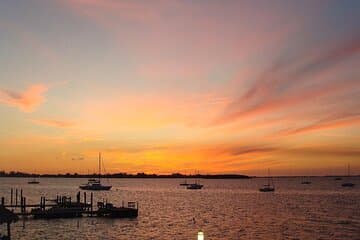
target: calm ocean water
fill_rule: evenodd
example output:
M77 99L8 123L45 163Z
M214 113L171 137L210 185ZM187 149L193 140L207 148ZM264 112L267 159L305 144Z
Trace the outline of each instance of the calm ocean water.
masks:
M343 181L334 181L333 178L315 177L309 179L313 183L309 185L301 185L302 178L275 178L276 193L260 193L257 188L267 181L261 178L244 180L200 180L205 185L204 189L196 191L187 190L180 186L181 179L112 179L113 190L106 192L96 192L94 196L98 199L106 198L111 202L120 205L122 201L139 201L139 217L135 219L111 219L89 218L46 220L21 220L11 226L14 239L138 239L181 240L196 239L196 234L200 228L204 231L206 240L215 239L343 239L360 239L360 178L350 178L357 185L353 188L344 188L340 186ZM27 199L27 203L38 203L41 195L52 198L57 194L70 195L74 198L80 184L86 182L86 179L41 179L40 185L27 185L28 179L18 178L0 178L0 196L4 196L9 199L11 187L16 188L22 188ZM5 226L1 225L0 231L5 233Z

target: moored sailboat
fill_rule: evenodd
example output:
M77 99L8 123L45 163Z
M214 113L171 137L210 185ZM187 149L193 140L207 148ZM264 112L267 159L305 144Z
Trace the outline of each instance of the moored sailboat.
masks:
M270 176L270 169L268 169L268 183L263 185L260 189L259 187L259 191L262 192L273 192L275 191L275 187L272 179Z
M101 153L99 153L99 172L98 179L93 179L95 178L88 179L88 183L80 185L79 188L83 190L102 191L100 190L107 191L105 190L109 190L113 187L110 185L105 185L101 184Z
M342 184L342 187L353 187L356 185L354 183L350 182L346 182ZM348 165L348 177L350 177L350 165Z

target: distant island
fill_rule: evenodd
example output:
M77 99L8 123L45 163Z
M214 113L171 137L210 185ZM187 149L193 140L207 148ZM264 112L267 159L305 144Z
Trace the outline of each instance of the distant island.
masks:
M215 179L248 179L253 177L245 175L233 174L203 174L185 175L180 173L164 174L154 174L138 173L134 174L124 173L115 173L111 174L102 174L101 177L104 178L192 178ZM94 173L92 174L80 174L76 173L56 174L38 174L28 173L13 171L8 172L0 171L0 177L30 177L34 178L34 177L57 178L95 178L99 175Z

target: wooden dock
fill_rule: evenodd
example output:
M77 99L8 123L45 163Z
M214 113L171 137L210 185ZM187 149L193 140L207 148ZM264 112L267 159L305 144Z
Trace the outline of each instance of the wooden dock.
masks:
M12 210L14 214L25 217L29 216L35 219L69 218L82 217L100 217L123 218L138 217L138 202L128 202L126 206L122 201L122 206L118 207L114 206L113 204L106 201L98 202L96 206L94 206L93 202L94 197L92 191L90 194L90 202L87 201L87 192L78 192L74 202L71 197L58 195L52 199L48 199L43 196L40 197L40 202L37 204L28 204L25 196L24 198L22 188L20 191L11 189L11 195L9 203L7 204L4 197L1 198L1 205L8 209ZM81 199L81 194L84 197Z

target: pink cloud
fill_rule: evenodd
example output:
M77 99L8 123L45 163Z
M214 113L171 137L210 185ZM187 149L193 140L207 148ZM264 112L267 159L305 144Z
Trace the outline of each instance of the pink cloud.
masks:
M39 84L38 84L28 87L25 91L21 92L8 90L0 89L0 103L11 106L16 107L22 111L26 112L30 112L35 110L45 99L44 94L48 89L45 85Z
M333 97L348 92L355 91L359 85L356 76L351 78L343 77L342 81L334 81L331 76L325 74L331 71L340 64L356 56L360 53L360 36L346 40L332 48L324 51L319 54L314 54L311 52L303 54L301 53L298 57L291 60L287 59L281 59L261 73L252 86L244 93L229 104L224 113L216 122L216 124L222 124L238 120L245 117L254 117L281 110L293 110L295 106L303 106L316 100ZM344 97L342 101L347 100Z

